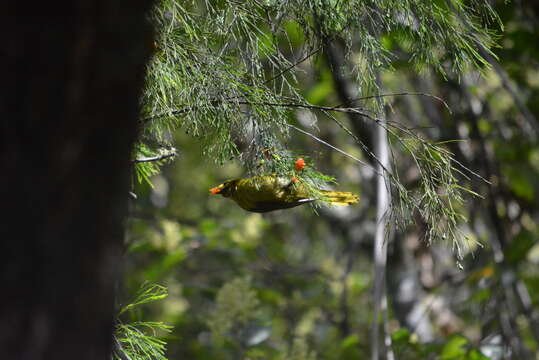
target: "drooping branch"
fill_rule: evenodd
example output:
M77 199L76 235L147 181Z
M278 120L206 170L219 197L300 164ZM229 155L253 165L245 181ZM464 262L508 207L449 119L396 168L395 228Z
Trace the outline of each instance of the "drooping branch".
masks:
M293 109L304 109L323 112L357 142L375 164L380 165L389 181L389 191L395 194L395 216L400 219L399 223L402 227L412 222L411 214L417 210L426 217L425 221L430 224L428 236L429 242L435 239L451 239L460 259L462 247L466 245L465 239L459 231L457 225L463 217L456 209L454 205L463 201L463 194L478 195L463 187L458 185L455 180L456 172L465 176L465 172L475 176L480 176L454 159L453 154L444 148L443 143L432 143L426 140L415 131L398 122L392 121L384 121L362 107L347 107L314 105L309 103L288 101L250 101L234 98L227 98L210 103L217 108L226 104L232 104L239 107L244 106L275 107ZM331 113L353 114L355 119L365 119L383 129L390 137L398 142L414 161L420 174L422 191L418 193L407 190L400 182L397 175L392 173L360 139L340 121L331 115ZM185 108L153 116L146 120L177 113L185 114L192 111L198 111L196 107ZM312 134L304 133L319 142L322 140ZM441 187L450 195L441 195L439 191ZM323 144L341 153L334 145ZM352 156L356 162L366 165L368 164ZM291 126L285 122L281 122L280 126ZM349 157L350 154L342 154ZM442 223L440 218L445 219Z
M328 111L344 113L351 113L359 115L372 120L377 121L366 109L359 107L339 107L323 106L304 103L296 103L288 102L290 103L258 102L252 102L240 100L241 101L230 99L217 100L213 101L210 105L217 107L224 103L229 104L263 106L293 108L300 108L312 110ZM142 119L142 123L146 124L154 120L161 118L186 114L195 111L200 107L192 106L163 113L152 115Z

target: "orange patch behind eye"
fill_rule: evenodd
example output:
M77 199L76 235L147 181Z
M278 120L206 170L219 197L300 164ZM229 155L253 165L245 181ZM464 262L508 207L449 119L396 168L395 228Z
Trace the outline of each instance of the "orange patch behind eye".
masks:
M222 189L223 188L221 188L219 186L209 189L210 193L214 195L218 194Z

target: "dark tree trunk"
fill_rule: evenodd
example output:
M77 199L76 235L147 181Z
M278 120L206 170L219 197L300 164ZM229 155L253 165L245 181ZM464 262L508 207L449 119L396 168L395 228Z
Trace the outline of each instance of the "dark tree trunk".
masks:
M114 289L121 267L121 250L129 180L131 150L137 134L138 100L143 83L145 64L151 52L152 32L145 18L152 1L132 0L26 2L26 10L12 0L0 4L0 29L4 35L0 52L1 77L0 104L0 184L3 214L0 235L0 359L110 359L114 313Z

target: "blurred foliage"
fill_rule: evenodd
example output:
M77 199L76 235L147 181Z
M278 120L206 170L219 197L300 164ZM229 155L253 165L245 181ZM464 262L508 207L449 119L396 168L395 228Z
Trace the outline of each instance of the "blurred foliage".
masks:
M250 287L249 281L245 279L234 279L223 286L216 295L216 307L209 317L207 321L208 326L214 338L220 340L229 337L233 340L240 338L245 333L248 321L256 317L256 311L259 303L256 294Z
M407 329L400 329L392 334L392 339L395 351L399 355L399 359L407 360L418 359L424 359L435 358L443 360L488 360L489 358L483 355L478 349L473 347L468 339L462 335L456 334L449 337L442 344L420 344L417 340Z
M171 115L154 121L161 129L144 128L143 142L152 152L134 154L138 158L158 155L161 148L178 147L178 154L173 162L164 160L160 173L145 171L154 186L134 181L134 191L138 197L131 205L127 239L126 294L133 294L147 280L167 287L170 296L126 312L148 321L162 321L173 326L166 338L168 359L370 359L369 327L372 320L372 242L375 225L375 170L326 148L309 137L290 131L285 122L313 130L314 135L371 165L369 154L324 112L254 106L232 102L212 107L212 101L242 95L251 103L304 101L325 107L341 104L332 70L350 79L358 96L372 93L372 82L357 81L366 74L379 74L383 92L412 94L386 97L387 119L415 135L406 137L390 135L394 176L402 183L401 193L410 198L411 208L393 208L409 215L400 230L388 229L389 255L387 272L389 304L388 326L396 359L536 359L539 350L536 318L539 301L539 141L535 128L539 110L539 10L533 3L496 1L487 2L445 1L422 2L417 17L431 4L439 13L415 24L400 8L416 2L366 1L312 1L317 12L330 14L324 29L317 29L313 9L300 2L165 2L170 6L191 6L188 12L166 12L165 20L184 16L197 17L199 9L206 9L197 26L206 27L207 48L192 47L196 37L188 38L183 51L167 59L165 49L187 34L173 27L174 38L160 35L152 76L168 75L164 88L149 88L142 114L147 117L163 112ZM259 171L291 171L294 158L300 155L316 170L338 179L339 189L361 193L361 202L357 207L312 209L303 207L261 215L245 212L229 200L209 195L208 189L228 179ZM444 21L462 26L460 18L442 16L450 6L470 7L472 20L496 29L497 20L490 11L478 11L480 4L493 6L502 23L493 58L500 68L484 66L478 71L459 60L473 60L480 49L473 35L466 43L454 41L459 32L444 38L429 33ZM315 39L316 32L338 32L348 20L369 8L382 9L357 32L346 32L342 50L348 60L341 69L332 69ZM444 244L424 242L434 225L445 231L446 221L430 214L422 202L453 212L454 229L469 240L460 250L462 269L457 268L455 255ZM322 56L308 58L270 84L264 82L315 51ZM170 113L202 104L209 105L203 112L192 111L183 117ZM429 51L410 67L409 58L417 46ZM348 129L355 129L347 113L331 114ZM279 19L283 29L274 33L266 18ZM384 15L402 23L386 32ZM242 129L248 129L250 136L224 144ZM376 101L367 99L358 102L366 109L378 110ZM460 163L487 179L490 184L461 170ZM250 135L256 127L270 137L263 141ZM420 167L433 169L426 188ZM160 103L149 92L156 91L174 102ZM244 63L253 52L259 55L255 68ZM414 93L427 93L443 98L452 112L437 100ZM377 38L368 24L385 24ZM251 4L258 10L236 24ZM446 195L456 189L464 189L453 201ZM451 154L452 161L436 161L442 153ZM379 57L368 64L366 55L376 51ZM240 85L245 80L257 89L243 89ZM255 23L261 32L259 37L250 31ZM322 11L326 5L337 7L333 13ZM522 104L531 112L532 118L524 116ZM365 44L359 44L366 34L372 35ZM445 44L453 42L448 53L443 52ZM269 160L264 154L263 149L272 149ZM215 56L216 45L224 56ZM452 62L455 50L462 55ZM450 173L438 166L453 167ZM245 40L238 33L252 35ZM201 120L212 120L202 127ZM462 70L459 76L450 69Z

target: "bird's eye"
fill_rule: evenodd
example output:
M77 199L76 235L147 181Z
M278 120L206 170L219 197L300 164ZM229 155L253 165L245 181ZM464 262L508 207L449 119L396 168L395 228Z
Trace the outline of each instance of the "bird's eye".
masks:
M228 183L224 183L220 192L221 195L226 197L228 196L230 192L229 185Z

